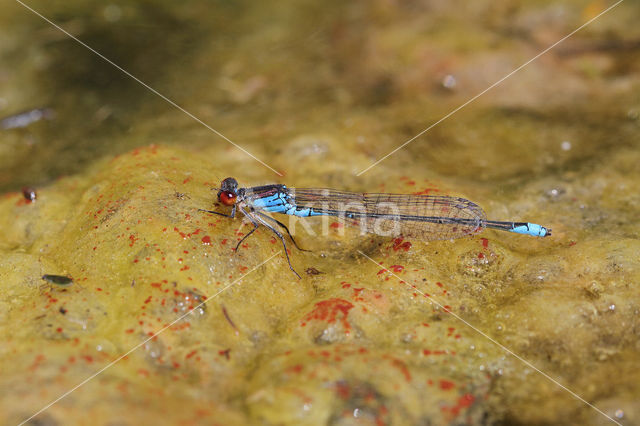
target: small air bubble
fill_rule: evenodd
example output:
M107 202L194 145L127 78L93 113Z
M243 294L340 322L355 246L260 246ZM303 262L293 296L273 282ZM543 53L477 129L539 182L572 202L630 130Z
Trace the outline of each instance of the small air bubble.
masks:
M615 304L613 304L608 307L608 308L610 311L614 311L616 307Z
M104 17L108 22L115 22L119 21L122 15L122 12L120 7L114 4L110 4L105 7L103 11Z
M563 188L553 188L545 191L546 198L547 197L551 199L556 199L565 194L566 190Z
M564 151L568 151L570 150L572 146L571 147L571 142L567 141L563 141L561 144L561 149Z
M457 82L456 78L452 75L449 74L444 77L442 81L442 86L447 89L453 89L457 86Z
M619 409L615 411L615 414L616 418L621 419L624 417L624 411L620 409Z

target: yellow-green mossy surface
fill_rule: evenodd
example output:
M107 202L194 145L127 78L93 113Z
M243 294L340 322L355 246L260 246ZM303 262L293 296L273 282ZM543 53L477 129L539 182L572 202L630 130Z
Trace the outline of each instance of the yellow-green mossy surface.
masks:
M289 271L280 243L263 227L235 252L234 245L251 227L241 221L200 212L200 208L229 212L227 207L215 204L215 187L226 175L201 159L202 155L173 148L150 146L104 161L85 174L64 178L39 190L36 202L27 202L19 192L4 195L0 204L1 255L0 260L0 292L3 387L2 422L17 423L102 369L108 368L44 412L38 419L92 425L97 417L125 424L152 423L229 423L314 424L350 422L412 424L428 421L436 424L481 422L488 412L545 422L567 415L590 418L593 413L555 384L487 339L486 333L563 384L606 409L609 402L633 412L632 394L609 401L606 397L622 388L637 389L638 269L626 261L639 253L637 240L575 242L566 238L560 224L553 239L494 238L495 233L455 241L425 242L352 235L337 222L329 222L329 235L312 237L298 231L299 244L313 251L301 253L290 246L292 262L303 278L299 280ZM74 283L64 287L41 279L43 274L71 276ZM606 385L613 375L616 385Z

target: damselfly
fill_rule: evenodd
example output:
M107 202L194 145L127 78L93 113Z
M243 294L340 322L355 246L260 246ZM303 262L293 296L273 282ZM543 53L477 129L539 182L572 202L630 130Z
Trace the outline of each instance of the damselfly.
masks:
M222 204L232 207L230 214L207 210L202 211L228 217L235 217L236 210L240 210L254 226L237 244L236 249L261 225L267 227L281 240L289 266L296 276L301 277L291 265L284 236L275 226L279 226L285 230L296 247L301 250L284 224L264 213L278 213L302 217L321 216L333 216L354 221L366 232L386 236L401 236L426 240L440 240L453 239L475 234L486 228L490 228L538 237L551 236L551 230L540 225L524 222L504 222L487 220L484 210L476 204L463 198L446 196L370 193L355 193L319 188L289 188L284 185L276 184L247 188L239 188L236 179L230 177L223 180L217 194L218 199Z

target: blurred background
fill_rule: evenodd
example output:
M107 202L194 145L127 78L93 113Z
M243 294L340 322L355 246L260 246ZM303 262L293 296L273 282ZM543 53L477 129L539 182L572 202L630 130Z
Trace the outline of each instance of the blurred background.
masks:
M32 2L28 5L259 158L296 179L313 174L328 186L339 183L365 187L352 177L612 4L601 0L559 2L545 1L473 2L380 0L369 2L330 2L156 1L116 2L68 1ZM637 3L625 2L403 149L367 174L391 177L408 164L426 172L455 177L455 185L482 180L496 185L517 184L542 174L560 174L600 160L613 149L631 146L636 140L639 116ZM40 185L91 166L96 159L153 143L220 152L208 159L214 164L253 170L263 167L218 136L18 3L6 1L0 8L0 117L5 119L0 135L0 191L16 190L25 185ZM16 127L10 117L43 107L41 118Z

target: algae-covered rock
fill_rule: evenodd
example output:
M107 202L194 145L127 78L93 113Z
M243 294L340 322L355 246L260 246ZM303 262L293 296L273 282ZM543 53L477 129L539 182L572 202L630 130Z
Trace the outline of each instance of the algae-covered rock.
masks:
M453 419L460 410L457 400L463 396L465 409L479 395L476 386L454 384L460 373L440 377L439 360L429 361L430 350L441 359L465 350L458 335L440 325L442 311L412 302L406 288L379 266L362 259L322 259L325 254L290 254L305 277L300 281L288 269L279 241L261 229L235 252L234 246L249 228L238 217L234 220L199 211L201 207L224 209L221 205L214 206L211 188L224 177L189 152L152 146L106 161L85 176L63 179L39 190L36 202L26 202L21 194L6 194L0 207L5 246L1 269L6 363L16 375L6 372L4 384L13 390L1 402L9 420L25 417L32 408L53 399L105 367L110 367L47 411L55 419L69 418L76 407L92 407L93 413L119 406L128 417L139 413L138 421L149 421L148 410L161 418L185 422L193 412L203 419L251 419L270 422L337 421L349 411L375 422L438 415L442 407L451 407ZM45 273L71 277L72 284L61 286L41 278ZM387 243L384 251L407 253L411 244ZM425 349L411 343L431 334L441 335ZM488 380L479 373L480 387L486 391ZM415 323L406 316L411 310L421 318ZM415 385L422 391L408 399L399 395L410 395ZM422 409L425 399L433 401L428 411ZM369 270L368 279L355 279ZM427 325L425 316L439 322Z
M598 399L614 391L587 387L587 377L606 373L611 362L631 362L635 340L619 326L637 327L636 290L628 279L637 269L613 270L595 284L593 272L622 267L628 256L617 242L602 248L602 265L571 260L572 244L533 240L515 250L486 237L429 243L379 237L357 238L336 221L327 235L311 238L298 230L298 240L312 252L291 251L292 264L303 274L300 280L289 270L279 240L262 227L235 251L234 246L253 227L243 221L202 212L202 208L228 213L229 208L216 202L214 188L225 176L191 152L152 145L103 162L85 175L66 178L38 190L37 200L28 202L18 193L5 195L0 205L3 252L0 269L4 374L2 408L8 422L22 420L80 383L80 387L47 410L47 418L56 421L72 418L78 408L114 421L317 423L341 423L349 419L367 422L410 424L424 421L477 423L483 418L496 398L516 408L518 391L540 396L552 391L575 411L581 408L557 386L502 350L497 340L544 371L566 372L562 381ZM63 286L41 278L45 274L68 276L74 282Z

